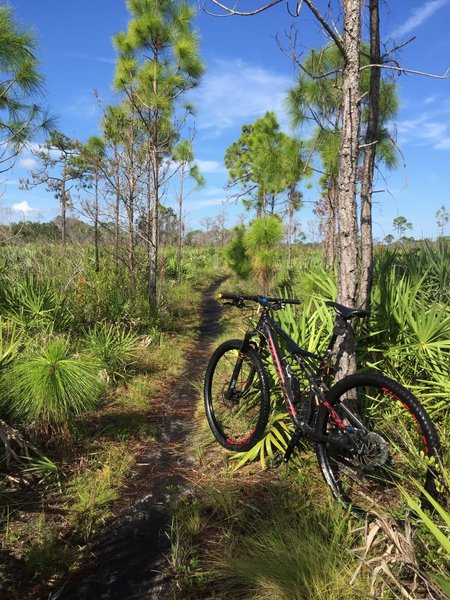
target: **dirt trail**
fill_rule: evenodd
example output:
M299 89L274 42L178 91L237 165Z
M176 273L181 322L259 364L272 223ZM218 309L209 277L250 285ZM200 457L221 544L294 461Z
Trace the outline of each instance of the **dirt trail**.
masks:
M198 396L191 383L202 378L210 352L209 345L219 332L220 305L213 298L213 293L222 281L217 281L206 290L202 305L202 321L197 342L190 352L185 370L178 379L169 396L152 408L153 412L149 417L157 427L157 443L141 456L138 462L139 472L130 483L129 490L133 498L137 498L130 507L123 510L116 519L103 530L91 547L91 557L85 561L79 573L75 574L52 598L64 600L113 600L162 599L170 586L170 582L165 575L166 557L170 550L170 543L167 534L171 521L169 502L169 491L174 486L188 486L189 476L195 461L192 457L192 450L186 445L186 437L190 431Z

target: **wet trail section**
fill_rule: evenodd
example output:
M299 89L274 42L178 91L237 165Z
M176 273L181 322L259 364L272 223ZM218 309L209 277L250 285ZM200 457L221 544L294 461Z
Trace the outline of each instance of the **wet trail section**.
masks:
M210 353L209 345L217 335L219 329L220 305L213 297L221 279L207 289L203 298L201 313L202 320L197 340L190 351L185 369L167 396L151 406L152 412L149 417L157 427L156 442L137 460L137 472L130 483L131 489L136 488L133 504L124 510L99 533L89 549L90 553L76 573L52 596L50 600L133 600L162 599L170 587L170 578L166 575L167 557L171 549L168 534L171 522L170 505L170 490L177 486L188 487L189 476L195 462L186 443L197 404L198 394L191 384L202 379Z

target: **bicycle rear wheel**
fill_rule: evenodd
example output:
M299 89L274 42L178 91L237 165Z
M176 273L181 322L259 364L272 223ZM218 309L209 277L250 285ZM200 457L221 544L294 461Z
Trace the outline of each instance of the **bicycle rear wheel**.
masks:
M316 430L321 434L337 436L349 436L355 444L354 448L344 448L332 443L317 444L317 455L322 472L335 497L356 512L378 512L396 514L406 505L401 490L416 498L420 497L419 482L434 498L436 494L435 476L436 460L439 455L439 439L435 428L425 410L414 396L400 384L376 373L362 373L346 377L330 389L325 400L334 412L322 404L319 410L316 422ZM338 427L335 416L346 426L346 431ZM422 504L428 504L423 497Z
M269 397L269 388L267 375L256 350L251 347L244 353L239 352L243 341L235 339L224 342L216 349L210 360L206 371L204 387L204 397L206 416L211 429L218 442L224 447L233 451L246 451L253 447L262 437L267 424L270 406ZM230 391L230 384L233 374L237 377L236 386ZM236 370L236 363L240 363L240 367Z

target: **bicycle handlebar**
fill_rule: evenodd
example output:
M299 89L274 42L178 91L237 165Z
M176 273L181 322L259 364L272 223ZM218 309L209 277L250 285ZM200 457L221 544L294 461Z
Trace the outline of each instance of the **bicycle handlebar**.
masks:
M259 303L262 306L266 306L270 304L301 304L301 301L297 299L291 299L275 297L268 297L260 295L250 296L243 295L232 293L218 293L218 299L231 300L238 306L242 306L244 301L251 301Z

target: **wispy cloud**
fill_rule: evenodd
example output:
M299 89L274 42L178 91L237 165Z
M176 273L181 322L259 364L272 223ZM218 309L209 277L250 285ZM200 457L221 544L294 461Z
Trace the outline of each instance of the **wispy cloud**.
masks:
M209 207L219 206L224 205L225 201L224 197L220 198L213 198L201 200L193 200L188 203L187 208L192 211L200 210Z
M34 158L28 158L30 157L26 158L21 158L18 164L19 167L25 169L35 169L38 163Z
M115 64L115 59L107 57L99 56L94 56L83 53L73 52L62 52L61 55L64 56L78 59L104 63L111 64Z
M275 111L279 115L283 113L283 102L286 95L286 91L293 82L290 78L259 66L250 64L242 60L238 59L229 61L217 60L211 65L204 78L203 84L194 94L194 101L198 107L198 112L203 116L197 127L201 130L208 129L218 136L225 130L248 123L262 116L269 110Z
M448 119L443 119L429 113L425 113L414 118L398 122L397 127L400 145L406 144L427 145L439 150L448 150L450 147L448 140L450 140L450 127L448 123Z
M428 2L420 3L418 7L414 9L412 13L403 24L398 27L392 34L392 37L403 37L412 32L421 25L445 5L449 4L450 0L429 0Z
M92 95L83 94L78 96L74 97L64 110L64 112L74 116L80 117L87 118L97 117L99 113L99 109L98 104L95 99Z
M225 169L224 164L218 161L197 159L196 162L202 174L213 173L223 172Z

